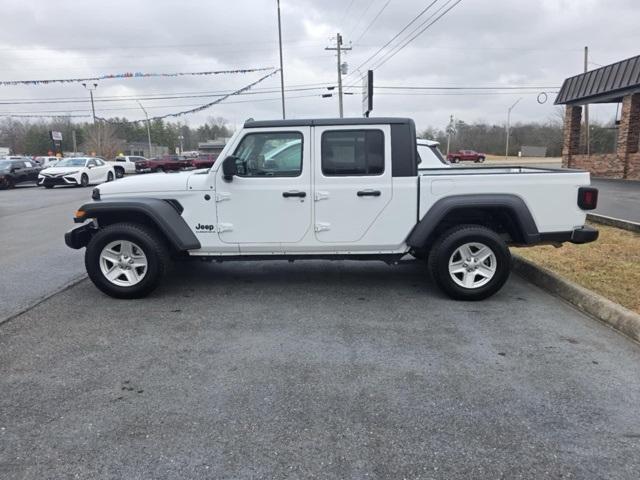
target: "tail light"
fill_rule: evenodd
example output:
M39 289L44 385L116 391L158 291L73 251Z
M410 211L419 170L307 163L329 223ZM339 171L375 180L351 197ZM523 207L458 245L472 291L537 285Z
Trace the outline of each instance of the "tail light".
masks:
M592 210L597 207L598 195L598 189L590 187L580 187L578 191L578 205L581 209L586 210Z

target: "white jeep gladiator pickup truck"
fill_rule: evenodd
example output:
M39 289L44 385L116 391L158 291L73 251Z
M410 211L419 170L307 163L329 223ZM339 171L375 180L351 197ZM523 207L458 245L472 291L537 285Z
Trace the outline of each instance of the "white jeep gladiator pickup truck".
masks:
M85 263L89 277L101 291L118 298L137 298L147 295L158 285L171 259L199 258L218 261L281 259L323 259L382 260L392 264L408 256L428 260L428 268L437 285L453 299L480 300L500 290L510 273L510 245L584 243L596 240L599 232L585 224L585 210L596 208L597 190L589 187L590 173L572 170L516 167L444 168L418 171L415 124L404 117L263 121L247 121L227 144L218 161L209 169L131 177L98 186L92 193L93 201L78 208L74 221L84 224L66 233L66 245L77 250L86 246Z

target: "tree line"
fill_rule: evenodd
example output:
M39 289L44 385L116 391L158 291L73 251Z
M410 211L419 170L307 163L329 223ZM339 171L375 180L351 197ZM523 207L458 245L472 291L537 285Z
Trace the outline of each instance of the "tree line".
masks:
M75 122L66 117L48 120L44 119L34 120L8 117L0 120L0 147L9 147L13 154L44 155L53 149L49 131L58 131L62 133L62 150L66 152L74 151L73 136L75 132L77 150L86 153L94 152L106 158L113 158L127 142L147 142L147 126L144 122L128 123L125 118L114 118L107 121L98 121L95 125L91 122ZM180 144L181 135L183 150L196 150L199 142L229 137L233 132L233 127L222 117L210 117L203 126L193 127L180 122L166 122L161 119L151 121L150 130L152 143L162 146L167 146L172 153Z
M461 119L454 123L450 140L450 151L465 149L496 155L504 155L506 146L506 130L504 125L489 124L483 122L467 123ZM562 114L560 111L557 117L542 123L533 122L523 123L517 123L511 126L509 142L509 155L516 156L523 146L537 146L546 147L546 155L552 157L562 156L563 136ZM591 121L590 126L590 153L609 153L615 151L617 130L613 122L604 123ZM441 151L445 152L447 144L447 127L443 128L428 127L418 134L422 138L430 139L440 142Z
M106 158L114 158L127 142L147 142L147 128L144 122L128 123L125 118L114 118L107 121L77 123L70 118L31 120L15 118L0 119L0 147L9 147L14 154L44 155L53 148L48 131L60 131L63 137L62 151L73 152L73 134L75 130L77 150L87 153L93 152ZM196 150L199 142L232 136L233 129L223 117L210 117L204 125L193 127L180 122L166 122L161 119L151 121L150 130L152 143L168 147L172 153L180 144L181 135L184 150ZM523 145L547 147L547 156L561 156L563 139L562 112L558 111L554 118L542 123L531 122L514 124L510 129L509 155L517 155ZM505 126L480 122L468 123L459 119L454 126L450 141L450 150L470 149L496 155L505 155ZM615 152L617 130L612 122L606 123L592 122L590 126L591 153ZM448 126L440 128L428 127L420 132L419 137L440 141L441 150L446 151Z

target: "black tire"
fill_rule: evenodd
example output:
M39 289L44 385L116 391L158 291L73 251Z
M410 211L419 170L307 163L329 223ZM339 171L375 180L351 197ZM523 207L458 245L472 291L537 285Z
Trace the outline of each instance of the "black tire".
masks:
M479 157L477 161L480 163L484 162L485 161L485 157Z
M162 279L170 264L170 257L166 244L155 231L143 225L132 223L118 223L107 226L94 235L87 246L85 254L85 265L88 275L99 290L114 298L132 299L145 297L155 289ZM120 286L113 283L104 276L100 267L100 256L105 246L116 240L127 240L136 244L143 252L146 257L148 265L145 275L139 283L131 286Z
M54 185L45 185L43 186L47 189L51 189L54 188Z
M0 182L0 188L3 189L10 189L14 188L15 184L12 178L10 177L4 177Z
M115 174L116 178L123 178L124 176L124 169L120 168L115 168Z
M485 299L499 291L508 279L511 268L511 256L508 247L502 238L495 231L480 225L461 225L448 230L437 239L431 249L428 261L428 268L433 279L440 289L450 297L457 300L475 301ZM483 285L473 288L467 288L456 283L449 272L449 261L459 247L467 243L480 243L490 248L495 256L495 272L490 280Z
M112 172L108 172L108 173L107 177L106 182L110 182L114 180L114 177ZM117 169L116 171L116 177L117 175ZM117 178L122 178L120 177L119 177Z
M453 163L458 163L460 162L460 158L456 157L453 158Z
M82 174L81 177L80 187L87 187L89 184L89 179L87 175L86 174Z

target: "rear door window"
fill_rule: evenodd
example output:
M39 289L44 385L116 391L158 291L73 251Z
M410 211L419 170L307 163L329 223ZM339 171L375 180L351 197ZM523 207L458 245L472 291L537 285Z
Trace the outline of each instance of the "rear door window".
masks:
M380 175L384 173L385 160L384 155L384 135L381 130L346 130L326 131L322 134L321 145L321 161L322 173L326 176L347 176Z

